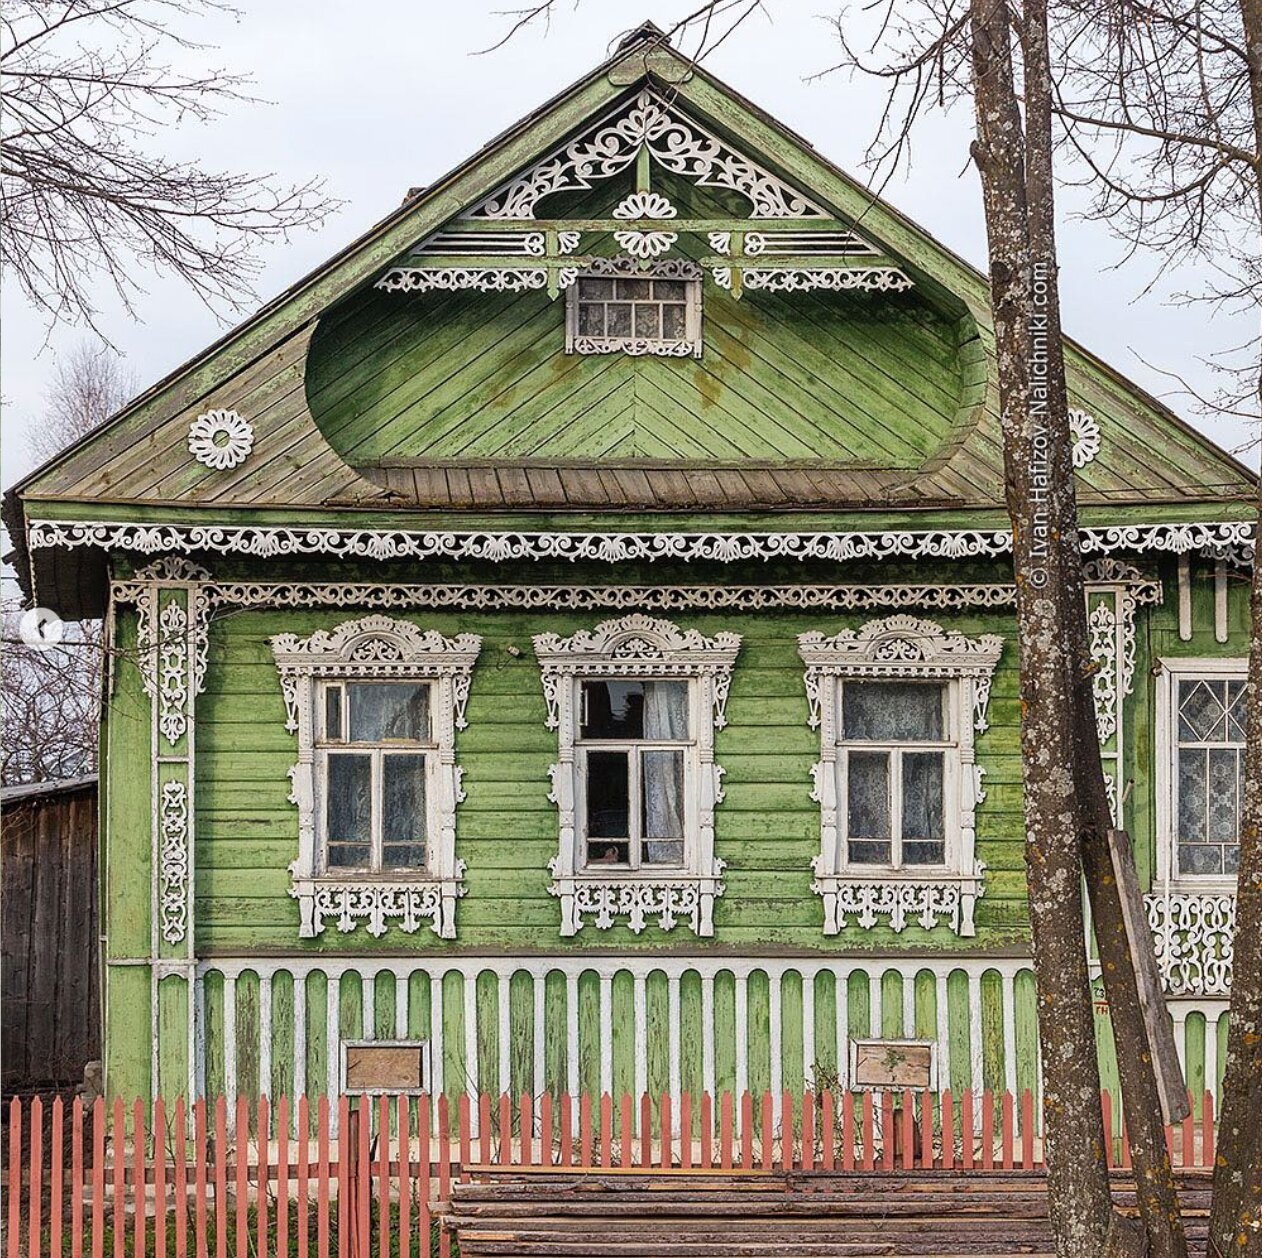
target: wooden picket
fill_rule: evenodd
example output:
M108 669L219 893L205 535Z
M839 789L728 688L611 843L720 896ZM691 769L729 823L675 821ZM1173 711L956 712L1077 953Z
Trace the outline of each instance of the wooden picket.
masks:
M1035 1097L1024 1094L823 1091L659 1095L543 1095L412 1098L336 1099L336 1127L329 1100L224 1098L107 1104L99 1097L87 1111L82 1100L52 1099L8 1104L7 1258L143 1258L147 1254L185 1258L311 1258L367 1258L448 1258L451 1241L435 1221L454 1184L485 1169L558 1168L667 1174L694 1170L985 1173L1041 1170L1041 1146ZM1214 1165L1214 1096L1205 1093L1199 1112L1166 1130L1176 1169L1208 1171ZM1112 1096L1105 1092L1100 1103L1108 1165L1121 1171L1130 1168L1129 1145Z

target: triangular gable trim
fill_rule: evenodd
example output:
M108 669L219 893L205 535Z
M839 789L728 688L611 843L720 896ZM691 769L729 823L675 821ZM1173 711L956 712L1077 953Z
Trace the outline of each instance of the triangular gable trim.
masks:
M752 219L827 218L830 213L797 189L710 132L653 89L644 89L602 117L575 139L548 154L461 215L464 219L533 220L539 201L557 192L590 189L594 183L613 177L632 165L643 148L666 170L705 186L737 192L750 202Z

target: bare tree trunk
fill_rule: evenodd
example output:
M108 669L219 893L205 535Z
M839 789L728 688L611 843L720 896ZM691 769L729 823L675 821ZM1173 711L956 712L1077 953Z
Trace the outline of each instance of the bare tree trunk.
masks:
M1100 760L1091 671L1082 666L1089 660L1085 599L1068 419L1068 400L1062 346L1055 225L1052 120L1052 85L1048 39L1047 0L1025 0L1022 34L1025 99L1025 148L1031 264L1045 285L1042 305L1048 349L1045 368L1046 409L1043 422L1052 432L1054 492L1047 505L1055 511L1053 534L1062 560L1054 589L1061 606L1066 696L1072 710L1072 734L1079 754L1072 756L1083 865L1114 1034L1127 1130L1140 1212L1153 1258L1187 1258L1187 1245L1164 1129L1163 1113L1128 933L1109 847L1113 819Z
M975 0L970 21L977 134L972 153L981 175L986 217L1004 447L1006 497L1013 528L1013 552L1017 588L1026 856L1043 1070L1046 1158L1053 1225L1061 1258L1080 1258L1109 1252L1114 1216L1108 1181L1081 895L1082 871L1073 763L1078 755L1075 703L1065 675L1067 636L1060 588L1065 556L1051 533L1055 499L1073 490L1067 440L1059 451L1036 407L1032 376L1035 353L1052 352L1052 337L1035 333L1046 313L1035 294L1056 277L1034 275L1029 244L1030 215L1021 118L1014 83L1008 8L1005 0Z
M1239 836L1241 846L1237 893L1230 1018L1209 1231L1210 1258L1255 1258L1262 1253L1262 547L1262 497L1260 493L1251 592L1251 625L1245 777ZM1262 0L1240 0L1255 138L1254 153L1262 153ZM1262 169L1254 168L1255 190L1262 223ZM1257 387L1262 401L1262 373Z

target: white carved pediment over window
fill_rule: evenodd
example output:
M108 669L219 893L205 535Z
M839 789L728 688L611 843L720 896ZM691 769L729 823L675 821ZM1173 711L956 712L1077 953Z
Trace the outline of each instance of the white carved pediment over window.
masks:
M317 937L331 921L344 933L364 922L370 935L381 936L392 923L405 933L414 933L426 920L441 938L455 938L455 901L464 894L464 863L455 856L455 811L465 797L461 784L462 771L455 761L455 730L463 727L471 676L482 643L479 635L464 633L451 638L384 615L369 615L302 638L289 632L270 639L287 709L286 729L297 735L299 759L289 772L292 783L290 800L299 810L299 852L291 866L291 895L299 901L301 913L300 937ZM429 709L431 730L425 746L426 854L425 869L394 869L379 873L325 868L322 860L321 805L317 750L322 682L430 681Z
M563 638L551 632L533 637L547 709L546 725L558 733L558 762L550 767L551 799L559 812L559 850L548 866L554 878L549 890L562 901L561 935L572 936L589 923L603 930L622 920L637 934L651 923L666 931L684 920L699 937L713 935L713 901L723 894L723 863L714 856L714 809L723 800L722 767L714 763L714 732L723 727L732 671L741 643L740 635L725 631L710 637L649 615L629 614ZM579 689L584 680L616 681L621 678L635 681L678 680L689 685L690 738L685 748L684 858L681 866L599 867L584 864L581 808L585 788L581 767Z
M987 633L974 638L913 615L897 614L828 636L818 630L798 635L799 654L804 664L809 726L821 732L821 760L812 767L812 799L821 807L821 851L811 862L816 876L811 889L824 900L824 933L837 934L851 924L865 930L883 924L897 933L914 924L928 930L943 924L958 936L973 936L975 903L984 893L984 864L975 857L976 809L985 798L981 767L975 763L974 735L985 731L993 676L1005 646L1002 636ZM927 749L941 759L941 796L943 824L939 853L932 864L902 863L891 855L903 845L890 831L888 863L852 862L848 856L845 788L839 775L847 745L888 757L891 767L899 756L898 742L850 743L841 737L840 683L893 680L940 682L943 687L943 727L928 744L909 743L922 757Z

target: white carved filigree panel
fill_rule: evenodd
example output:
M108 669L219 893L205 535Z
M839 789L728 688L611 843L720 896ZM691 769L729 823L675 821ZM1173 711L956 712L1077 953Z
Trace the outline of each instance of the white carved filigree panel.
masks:
M647 89L619 104L580 136L559 148L489 195L466 214L469 219L533 219L540 200L557 192L584 190L629 168L644 148L666 170L703 186L732 190L749 200L753 218L797 218L826 217L824 209L710 132L657 92Z
M169 945L185 940L188 923L188 904L190 871L188 794L185 782L181 780L169 780L163 783L159 811L160 841L160 884L159 893L162 936Z
M562 901L561 935L574 936L591 916L597 929L606 929L622 918L638 934L651 919L666 931L685 919L698 936L713 935L713 901L723 894L723 862L714 856L714 811L723 799L722 768L714 762L714 732L725 725L731 674L741 643L740 635L725 630L710 638L665 620L637 613L606 621L566 638L550 632L533 637L547 711L546 726L558 732L558 762L550 767L550 800L558 807L560 848L548 867L554 878L549 891ZM684 869L667 874L643 869L623 872L588 869L581 862L575 800L579 798L576 700L578 680L611 677L691 679L700 690L694 712L700 717L686 771L695 784L686 794Z
M1196 894L1171 892L1151 894L1145 898L1164 986L1169 995L1230 996L1236 916L1236 898L1229 894Z
M300 902L300 937L313 937L324 931L326 919L336 919L338 930L347 932L363 921L371 934L381 934L392 921L404 932L415 931L426 918L441 938L456 938L455 905L463 890L464 863L455 856L455 818L457 805L464 800L460 768L455 762L455 730L465 727L465 711L473 667L482 646L479 635L464 633L451 638L378 613L343 623L331 631L320 630L303 639L292 633L276 635L271 641L287 711L286 728L298 736L299 759L289 772L292 784L290 800L299 810L299 855L291 865L291 895ZM412 876L366 877L361 873L342 876L322 871L315 772L316 704L320 679L421 679L434 681L431 703L436 754L426 756L427 794L435 803L435 830L429 841L427 867Z

